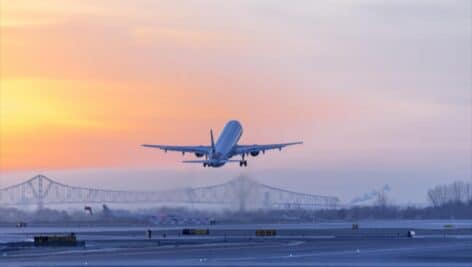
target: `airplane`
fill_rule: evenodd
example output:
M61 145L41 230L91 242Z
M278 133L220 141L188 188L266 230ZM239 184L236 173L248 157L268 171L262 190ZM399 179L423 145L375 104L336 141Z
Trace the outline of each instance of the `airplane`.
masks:
M216 143L214 142L213 131L211 128L210 133L210 146L201 145L199 146L179 146L161 145L143 144L142 147L157 148L166 151L177 151L185 155L185 153L194 153L197 158L205 157L205 159L199 160L184 160L183 163L194 163L203 164L203 167L212 167L214 168L221 167L227 163L239 163L239 167L247 167L247 161L245 157L250 155L254 157L258 156L261 152L265 155L265 151L275 149L282 150L283 147L304 143L300 141L287 143L258 145L239 145L238 143L243 133L243 129L241 123L236 120L230 120L225 126ZM234 160L230 158L239 155L241 156L241 160Z

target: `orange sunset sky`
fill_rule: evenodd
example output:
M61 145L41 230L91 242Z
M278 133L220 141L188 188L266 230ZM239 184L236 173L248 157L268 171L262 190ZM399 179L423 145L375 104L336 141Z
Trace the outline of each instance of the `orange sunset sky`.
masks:
M1 95L0 167L4 177L19 171L40 171L121 168L201 169L196 166L182 166L180 154L164 154L158 151L141 148L140 143L151 143L191 145L209 143L209 128L219 131L228 119L239 119L245 129L241 143L267 143L303 140L306 144L252 160L249 166L258 169L289 168L336 170L340 169L412 170L425 181L433 173L442 173L435 181L446 179L471 179L471 1L420 1L412 5L407 1L393 1L381 4L377 1L309 1L302 3L262 1L187 1L183 4L172 1L64 1L56 0L34 1L0 1Z

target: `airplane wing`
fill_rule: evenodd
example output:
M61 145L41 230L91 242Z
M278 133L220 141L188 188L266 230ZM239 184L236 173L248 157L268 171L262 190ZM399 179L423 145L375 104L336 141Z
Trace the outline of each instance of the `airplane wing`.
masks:
M294 142L277 144L253 145L237 145L235 149L235 154L241 154L256 153L262 151L263 153L267 150L279 149L280 150L285 147L288 146L300 144L304 143L299 141L300 142Z
M186 152L191 153L209 154L211 150L211 146L178 146L158 145L144 144L141 146L151 148L156 148L166 151L164 152L171 151L176 151L184 153Z

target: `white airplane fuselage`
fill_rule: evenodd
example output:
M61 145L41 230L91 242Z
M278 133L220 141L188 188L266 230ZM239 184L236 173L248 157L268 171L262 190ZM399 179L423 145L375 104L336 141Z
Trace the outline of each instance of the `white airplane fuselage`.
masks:
M215 150L209 154L209 159L208 166L213 167L222 167L231 156L243 133L243 129L240 123L235 120L230 120L225 126L223 130L219 136L215 145Z

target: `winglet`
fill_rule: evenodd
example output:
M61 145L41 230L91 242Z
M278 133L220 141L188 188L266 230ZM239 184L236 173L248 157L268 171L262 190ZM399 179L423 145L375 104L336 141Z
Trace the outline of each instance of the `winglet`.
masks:
M214 140L213 131L214 130L210 129L211 145L212 151L214 154L215 150L215 145Z

